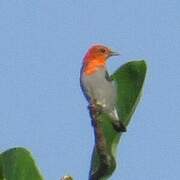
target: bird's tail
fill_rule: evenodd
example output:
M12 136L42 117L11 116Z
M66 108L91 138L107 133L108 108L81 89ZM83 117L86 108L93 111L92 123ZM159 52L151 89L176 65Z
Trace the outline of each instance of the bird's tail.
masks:
M120 119L118 113L115 107L109 114L111 118L112 117L114 120L119 121Z
M109 114L112 119L112 124L115 130L117 130L119 132L126 132L126 128L122 121L119 117L116 109L114 107L114 110L109 113Z

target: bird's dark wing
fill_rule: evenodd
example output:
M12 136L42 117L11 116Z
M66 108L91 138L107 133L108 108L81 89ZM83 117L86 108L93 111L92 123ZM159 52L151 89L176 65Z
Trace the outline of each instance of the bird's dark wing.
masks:
M110 77L108 72L106 70L105 75L105 77L107 81L112 81L114 80Z

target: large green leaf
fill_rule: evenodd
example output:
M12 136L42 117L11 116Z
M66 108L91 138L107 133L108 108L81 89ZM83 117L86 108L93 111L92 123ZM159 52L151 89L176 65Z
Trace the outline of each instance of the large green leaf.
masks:
M118 91L117 105L119 116L120 114L121 119L126 126L128 125L131 117L133 113L134 112L141 95L143 84L145 79L146 71L146 65L145 61L141 60L142 61L135 61L129 62L125 64L116 71L112 76L113 80L116 82ZM89 179L92 180L104 180L108 179L109 175L110 177L114 171L116 167L116 154L117 146L119 142L121 134L121 133L116 132L112 126L112 125L108 116L104 114L103 113L100 117L102 127L105 139L107 146L106 148L109 159L110 164L106 170L105 168L103 174L101 177L97 178L92 178L94 174L103 169L101 160L96 150L96 145L94 148L92 156L91 165L90 175Z
M26 149L22 148L15 148L8 150L0 154L0 180L41 180L43 179L39 171L36 166L34 161L30 153Z

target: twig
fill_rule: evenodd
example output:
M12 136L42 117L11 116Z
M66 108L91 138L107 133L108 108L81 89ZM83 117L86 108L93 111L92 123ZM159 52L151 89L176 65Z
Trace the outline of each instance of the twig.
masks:
M95 112L94 110L90 109L90 113L92 118L94 128L95 140L95 144L97 153L99 157L99 166L95 173L94 174L90 174L90 176L89 180L99 180L108 173L108 171L112 164L112 160L114 163L114 161L113 157L109 154L107 148L107 144L104 133L101 123L100 119L99 118L99 113Z

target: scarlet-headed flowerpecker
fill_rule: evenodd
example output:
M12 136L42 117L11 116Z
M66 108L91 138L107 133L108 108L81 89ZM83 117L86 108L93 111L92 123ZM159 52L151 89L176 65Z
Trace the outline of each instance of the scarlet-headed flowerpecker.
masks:
M118 53L114 52L109 48L102 45L93 45L88 51L85 56L83 60L83 64L81 72L81 85L90 105L90 107L96 108L97 107L101 107L102 112L103 112L110 116L112 120L112 124L115 130L123 132L127 130L126 129L119 117L117 111L116 107L117 95L117 91L115 83L110 77L107 71L106 64L107 61L109 57L119 55Z

